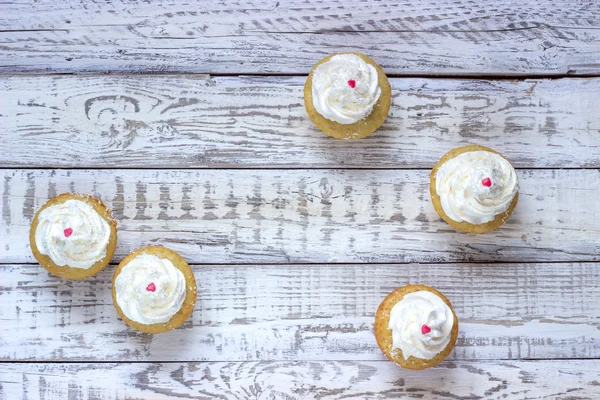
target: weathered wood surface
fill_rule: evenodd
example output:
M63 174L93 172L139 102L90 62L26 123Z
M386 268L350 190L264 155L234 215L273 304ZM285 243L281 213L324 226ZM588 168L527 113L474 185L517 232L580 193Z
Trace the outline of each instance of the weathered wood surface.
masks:
M7 170L0 171L0 179L3 183L2 210L3 227L0 238L4 242L0 262L35 262L29 247L28 236L31 219L38 208L55 195L68 191L98 195L111 207L118 222L119 238L114 260L118 260L136 248L151 244L169 245L193 263L388 262L510 261L594 261L600 253L598 241L600 205L598 198L600 187L600 170L519 170L520 188L519 205L510 220L500 229L484 235L470 235L456 231L438 217L429 200L429 170L202 170L194 171L142 170Z
M385 296L397 287L410 283L420 283L436 287L448 296L460 320L459 338L450 360L562 359L577 358L598 358L600 354L599 328L600 263L585 263L498 264L324 265L248 266L194 265L198 288L198 303L190 319L180 328L169 333L153 336L134 331L118 319L111 297L111 282L114 264L95 277L82 281L65 281L51 276L38 264L0 265L1 287L0 360L157 361L385 360L372 333L376 309Z
M314 127L304 109L302 89L305 77L224 77L211 79L204 76L107 76L90 77L52 76L48 77L1 77L0 85L0 139L2 146L2 164L7 167L197 168L216 167L374 167L431 168L447 150L464 144L481 143L503 152L516 166L529 168L600 167L600 150L598 140L600 129L597 106L600 79L576 79L509 81L470 80L392 79L393 107L384 126L369 138L353 142L331 139Z
M0 1L0 180L3 186L0 239L0 399L250 398L269 399L357 398L492 399L600 399L600 295L599 230L600 167L598 102L600 78L544 80L540 77L600 76L600 5L592 1L426 1L416 2L280 1L192 2L176 0L76 2L62 0ZM114 263L133 249L151 243L172 247L192 262L199 287L196 311L180 329L154 337L135 332L118 319L109 293L114 264L97 276L81 282L60 281L35 264L28 245L28 229L34 212L50 197L69 190L100 195L115 211L121 233ZM471 236L456 232L436 216L428 195L428 170L448 149L469 143L483 143L504 153L520 169L521 193L518 211L504 228L486 236ZM336 51L360 51L374 57L392 78L393 106L385 125L374 135L359 142L336 141L319 132L307 118L301 95L305 76L317 60ZM438 288L451 299L462 324L455 352L441 366L425 371L404 371L384 359L371 333L375 309L388 292L407 283L424 283ZM518 81L496 80L499 75L533 79ZM441 75L453 79L421 79Z
M17 1L4 3L0 15L0 73L52 72L160 72L292 74L305 74L324 55L339 51L359 51L371 55L389 74L455 75L516 74L561 75L596 74L600 72L600 6L592 1L569 1L549 0L530 2L507 0L488 2L441 0L389 2L305 1L243 1L233 2L143 1L81 2L45 0L33 3Z
M0 364L0 395L7 399L85 400L150 399L282 399L290 400L315 399L381 399L400 398L446 400L500 399L523 400L547 399L568 400L596 400L600 395L600 360L571 360L535 362L448 362L427 371L405 371L388 362L347 362L342 361L322 362L173 363L165 364Z

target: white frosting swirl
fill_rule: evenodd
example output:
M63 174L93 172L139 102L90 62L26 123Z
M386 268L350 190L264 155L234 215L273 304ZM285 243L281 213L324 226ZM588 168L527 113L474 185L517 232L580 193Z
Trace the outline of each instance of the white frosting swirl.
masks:
M141 254L125 265L115 280L116 302L126 317L135 322L147 325L151 324L168 322L180 309L186 297L186 282L183 274L169 259L163 259L151 254Z
M390 313L390 318L388 328L392 330L392 349L401 349L403 356L406 361L411 356L423 359L432 359L446 347L450 341L454 320L453 313L446 303L437 295L428 291L418 291L405 295L400 302L395 304ZM427 333L423 333L423 324L431 330Z
M498 215L507 211L519 189L517 176L515 170L508 161L499 155L488 151L471 151L459 155L445 162L438 170L436 176L436 192L439 197L443 211L451 219L458 222L465 221L472 224L482 224L492 221Z
M378 73L375 67L367 63L361 58L353 54L340 54L332 57L326 62L318 66L314 71L312 81L312 90L313 104L317 112L327 119L343 124L352 124L364 118L370 114L381 93L378 83Z
M35 243L38 250L41 254L46 255L58 266L66 266L74 268L88 269L106 256L106 251L111 232L108 222L89 204L80 200L70 199L62 203L50 206L41 211L38 216L38 223L35 233Z

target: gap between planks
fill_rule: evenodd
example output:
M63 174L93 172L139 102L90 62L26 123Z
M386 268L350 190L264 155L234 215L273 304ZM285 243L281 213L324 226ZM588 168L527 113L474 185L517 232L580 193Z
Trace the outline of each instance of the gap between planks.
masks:
M0 166L0 170L13 170L17 169L22 170L80 170L87 171L91 170L132 171L157 170L167 172L172 172L184 170L195 171L233 171L237 170L268 171L302 171L313 170L317 171L322 170L363 171L367 170L376 171L380 170L393 171L429 171L433 168L425 167L395 167L391 166L375 167L366 166L364 167L300 167L251 167L243 165L236 167L223 167L219 166L218 168L194 167L177 168L169 167L130 167L132 168L122 167L115 168L107 167L55 167L51 166L39 167L32 166L32 167L23 166L15 167L8 167ZM543 171L546 170L578 171L576 170L600 170L598 167L585 167L567 167L563 168L549 167L517 167L514 169L520 171L535 170Z
M441 261L437 262L386 262L385 263L373 262L364 263L358 262L306 262L282 263L272 262L250 263L225 263L211 262L207 263L195 262L188 263L192 267L198 266L199 267L213 266L218 267L230 267L234 268L239 267L266 266L264 267L285 267L304 266L308 267L316 265L331 266L340 266L338 267L357 265L368 265L374 267L392 265L402 266L419 265L443 265L454 266L466 264L464 261ZM549 261L502 261L494 263L487 261L469 261L468 264L482 265L491 264L495 265L500 264L512 265L513 264L519 265L524 264L564 264L566 261ZM40 264L36 262L0 262L0 266L12 265L33 266ZM600 260L583 260L578 262L592 264L600 264ZM118 266L118 262L110 262L106 268Z
M33 365L56 364L68 364L72 365L83 364L168 364L191 363L223 363L243 365L242 364L261 362L266 363L278 363L299 362L316 363L325 362L344 363L349 362L392 363L388 360L374 360L369 358L363 359L342 359L329 358L326 360L304 360L274 359L255 361L257 360L241 360L223 361L222 359L182 360L127 360L123 361L119 360L35 360L10 360L4 359L0 360L0 366L3 364L24 364ZM516 359L512 358L493 358L486 357L475 360L448 360L441 363L440 367L450 363L457 363L473 364L481 362L529 362L533 363L538 362L556 362L581 361L586 362L600 360L600 357L591 357L587 358L581 357L551 358L522 358Z
M271 73L217 73L185 72L169 71L163 72L157 71L123 72L99 71L81 72L77 71L73 72L25 73L3 73L0 69L0 77L11 78L44 77L78 76L89 77L136 77L143 76L166 77L188 77L193 78L204 77L208 79L224 77L229 78L265 78L274 77L297 78L306 78L309 73L281 73L277 72ZM542 79L546 80L600 78L600 73L568 74L563 73L551 74L524 74L520 73L510 74L488 74L482 73L464 74L460 75L456 74L401 74L385 73L386 77L390 79L428 79L451 80L463 80L467 81L480 78L485 80L494 81L521 81L537 79Z

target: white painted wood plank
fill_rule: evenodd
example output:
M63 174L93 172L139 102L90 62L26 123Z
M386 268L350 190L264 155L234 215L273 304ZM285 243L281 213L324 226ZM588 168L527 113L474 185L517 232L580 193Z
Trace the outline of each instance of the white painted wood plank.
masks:
M427 284L441 290L451 301L460 321L459 339L448 360L599 358L600 354L599 328L600 263L544 263L539 264L290 265L252 266L194 265L198 289L198 303L190 319L181 327L171 332L155 336L138 333L119 320L112 303L111 282L114 266L110 266L95 277L82 281L64 281L51 276L39 265L1 265L0 310L0 360L159 361L269 361L384 360L372 332L376 309L385 296L394 289L409 283Z
M147 170L7 170L0 171L0 180L3 184L0 262L35 262L29 247L28 234L31 220L36 210L50 198L67 191L98 195L111 207L118 222L119 238L114 260L117 261L134 249L148 244L160 244L172 247L192 263L211 263L428 262L473 261L592 261L598 259L600 248L597 238L600 230L599 170L519 170L520 188L519 206L507 224L491 233L475 236L455 231L437 216L430 201L428 170L200 170L193 171Z
M445 400L450 398L455 400L490 399L533 400L537 399L592 400L600 397L600 360L567 360L566 361L472 362L444 363L427 371L413 371L403 370L389 362L284 362L228 363L118 364L0 364L0 394L7 399L45 400L138 399L281 399L291 400L314 399L373 399L412 398Z
M0 73L33 72L158 72L304 74L324 55L339 51L361 51L369 54L391 74L462 75L485 74L587 74L600 72L598 56L600 49L600 8L595 2L536 1L502 0L487 2L440 0L388 2L306 1L243 1L233 2L143 1L81 2L45 0L34 2L9 2L2 5L0 16Z
M248 167L378 167L431 168L447 150L464 144L481 143L501 151L519 167L600 167L600 150L598 140L600 125L596 107L600 90L600 79L576 79L509 81L427 79L392 79L393 105L385 124L373 136L357 141L341 141L330 138L317 129L307 116L303 103L303 77L228 77L211 79L204 76L113 76L91 77L58 76L36 77L0 77L0 88L0 140L3 148L2 163L5 167L140 167L201 168L221 166Z

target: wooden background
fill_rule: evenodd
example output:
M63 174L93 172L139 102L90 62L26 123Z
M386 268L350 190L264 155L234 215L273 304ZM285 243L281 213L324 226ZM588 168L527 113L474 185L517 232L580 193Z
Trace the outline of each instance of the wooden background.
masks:
M2 195L0 241L0 399L363 399L600 399L600 201L600 4L593 0L490 1L239 1L230 2L55 0L21 1L0 0L0 143ZM456 232L437 216L428 197L429 169L449 149L470 143L485 144L505 154L516 165L521 184L520 205L504 228L479 237ZM336 51L363 51L383 66L393 87L392 109L384 125L373 136L354 142L331 140L312 125L303 107L302 88L312 64ZM52 277L36 263L29 248L28 229L35 211L48 199L67 190L98 195L113 209L119 224L119 243L112 265L93 278L77 282ZM134 248L159 243L180 252L193 266L198 284L198 302L192 317L178 330L155 336L135 332L118 319L109 291L114 265ZM406 371L385 360L372 334L375 309L388 292L409 282L434 286L450 297L461 323L457 346L445 363L426 371Z

